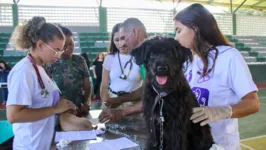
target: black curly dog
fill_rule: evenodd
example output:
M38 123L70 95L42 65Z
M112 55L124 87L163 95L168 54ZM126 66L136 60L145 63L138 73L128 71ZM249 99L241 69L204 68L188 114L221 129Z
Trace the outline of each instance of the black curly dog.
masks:
M146 71L146 78L144 84L144 88L143 99L144 107L143 109L148 129L150 134L146 146L147 150L209 150L214 142L210 132L210 127L206 125L202 127L198 124L194 124L190 119L193 107L199 107L199 105L183 74L183 64L192 58L190 50L183 47L173 38L161 36L155 36L145 41L138 47L134 49L131 53L138 65L144 64ZM163 138L161 143L160 132L161 119L164 120L163 125ZM160 115L160 109L162 109L162 115Z

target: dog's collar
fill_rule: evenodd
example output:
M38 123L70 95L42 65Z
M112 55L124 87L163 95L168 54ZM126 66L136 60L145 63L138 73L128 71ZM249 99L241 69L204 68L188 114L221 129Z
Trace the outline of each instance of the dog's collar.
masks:
M177 89L174 89L168 92L169 93L165 92L158 92L158 90L156 89L154 85L152 85L153 90L157 93L157 97L158 96L161 98L165 97L171 93Z
M153 113L156 105L161 98L162 100L164 96L165 97L169 95L171 93L177 89L174 89L169 92L170 93L162 92L158 92L158 90L154 87L156 86L152 85L153 90L157 93L157 95L154 102L152 109L152 113Z
M153 103L152 109L152 113L154 113L155 106L157 105L158 101L164 97L165 97L169 94L165 92L163 92L159 93L153 85L152 86L153 90L157 93L157 96L155 98L154 105Z

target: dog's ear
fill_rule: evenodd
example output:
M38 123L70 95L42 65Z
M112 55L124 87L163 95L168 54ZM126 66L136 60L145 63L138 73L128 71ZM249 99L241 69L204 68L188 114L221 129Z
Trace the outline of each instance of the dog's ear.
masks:
M191 50L180 45L182 44L178 43L177 43L174 50L173 49L174 53L174 54L176 58L179 62L181 65L182 66L185 62L192 61L192 54Z
M137 65L141 65L144 64L146 58L145 54L146 56L145 51L145 45L144 43L142 44L131 51L130 53L135 59Z

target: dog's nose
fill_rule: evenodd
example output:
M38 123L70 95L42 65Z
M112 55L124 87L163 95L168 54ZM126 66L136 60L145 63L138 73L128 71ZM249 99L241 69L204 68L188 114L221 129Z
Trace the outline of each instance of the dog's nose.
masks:
M161 66L157 66L157 70L160 71L168 71L168 67L167 66L163 66L159 65Z

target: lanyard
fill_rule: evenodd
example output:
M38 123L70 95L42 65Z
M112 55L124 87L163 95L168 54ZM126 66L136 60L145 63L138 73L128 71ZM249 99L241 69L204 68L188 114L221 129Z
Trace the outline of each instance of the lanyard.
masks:
M47 90L41 77L40 74L39 70L33 59L32 55L30 54L29 53L27 58L31 61L31 62L35 71L36 72L39 84L42 90L41 95L43 98L47 98L47 97L49 94L48 90ZM54 80L53 80L51 75L48 70L44 67L43 67L47 75L51 78L54 83L55 83Z
M121 79L126 80L130 73L133 65L132 60L132 55L129 60L125 63L124 68L122 68L121 59L120 60L120 55L118 52L118 56L119 64L121 69L122 75L120 77ZM124 72L128 64L130 65L128 74L126 75L125 76Z

